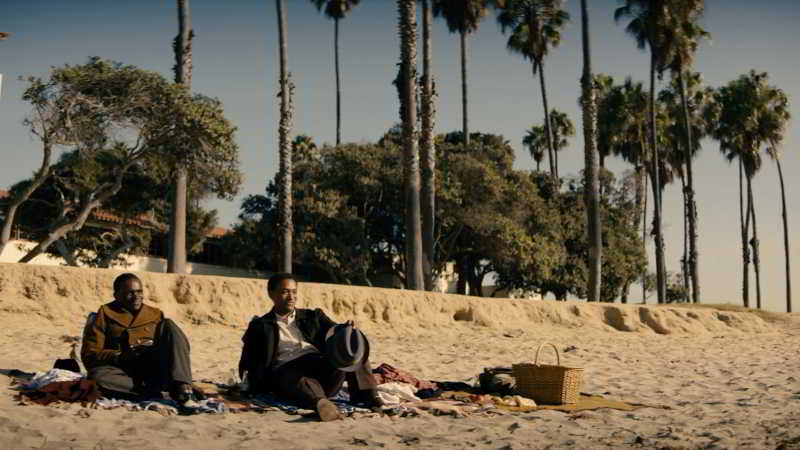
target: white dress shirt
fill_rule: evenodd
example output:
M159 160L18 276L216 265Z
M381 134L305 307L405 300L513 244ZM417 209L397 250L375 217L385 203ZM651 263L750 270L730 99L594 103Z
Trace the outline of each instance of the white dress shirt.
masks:
M296 312L294 309L290 314L283 316L276 313L276 320L279 331L279 338L276 359L273 367L276 368L290 361L310 353L318 353L317 349L311 344L305 341L301 332L296 323Z

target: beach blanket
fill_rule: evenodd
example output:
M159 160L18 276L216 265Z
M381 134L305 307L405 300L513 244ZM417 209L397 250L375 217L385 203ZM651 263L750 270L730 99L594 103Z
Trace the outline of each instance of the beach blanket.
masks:
M485 394L476 394L458 391L445 391L438 398L455 400L465 403L473 403L478 405L489 406L512 412L527 412L539 410L556 410L570 413L581 411L608 408L626 411L632 411L640 408L651 407L656 408L669 409L665 406L640 404L608 399L601 396L581 393L578 402L574 404L553 405L537 404L532 400L516 395L503 397Z

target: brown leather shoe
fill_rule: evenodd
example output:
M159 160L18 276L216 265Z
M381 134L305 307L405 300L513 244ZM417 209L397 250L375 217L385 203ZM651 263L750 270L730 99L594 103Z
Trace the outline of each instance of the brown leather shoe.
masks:
M338 408L334 403L327 399L324 398L317 401L316 406L316 410L321 421L325 422L330 421L339 420L343 418Z

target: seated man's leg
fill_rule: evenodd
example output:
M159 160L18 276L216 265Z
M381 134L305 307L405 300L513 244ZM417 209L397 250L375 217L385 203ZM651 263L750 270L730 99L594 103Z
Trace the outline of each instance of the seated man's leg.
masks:
M113 366L100 366L94 368L89 371L88 377L96 382L104 396L129 400L133 400L138 398L139 394L136 390L136 384L133 378L126 373L123 369Z
M318 401L333 395L340 389L344 380L344 373L334 368L322 354L308 354L287 363L275 370L273 377L277 382L279 390L277 394L295 401L302 407L314 409Z
M357 370L346 373L346 378L351 401L355 403L366 403L372 406L379 406L383 403L379 399L377 393L377 384L373 375L371 365L367 356Z
M167 386L171 388L177 383L190 386L192 382L192 377L190 357L190 346L187 338L180 328L171 319L164 319L159 325L157 332L153 351L151 355L147 378L155 385Z

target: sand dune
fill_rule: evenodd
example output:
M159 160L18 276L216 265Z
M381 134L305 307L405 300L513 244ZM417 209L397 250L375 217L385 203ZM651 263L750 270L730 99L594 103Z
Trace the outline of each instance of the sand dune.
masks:
M410 418L370 417L323 424L277 412L168 417L149 412L88 410L77 405L57 407L17 406L10 391L0 396L0 448L342 448L346 447L495 448L774 448L783 443L800 447L800 357L800 317L783 314L764 315L719 309L472 298L459 296L305 283L300 286L301 305L326 309L336 320L352 319L370 335L374 363L386 362L410 371L421 378L458 381L473 378L483 367L531 360L539 342L553 342L560 349L576 347L562 355L564 364L585 367L587 380L583 390L621 400L666 406L671 409L646 408L631 412L604 409L571 414L551 411L460 418L425 416ZM111 283L119 271L0 264L0 322L6 332L0 334L0 369L44 370L69 352L68 338L78 335L86 315L111 298ZM263 314L269 307L264 280L141 273L151 303L179 322L191 339L195 379L227 380L236 366L243 328L252 316Z

